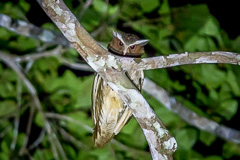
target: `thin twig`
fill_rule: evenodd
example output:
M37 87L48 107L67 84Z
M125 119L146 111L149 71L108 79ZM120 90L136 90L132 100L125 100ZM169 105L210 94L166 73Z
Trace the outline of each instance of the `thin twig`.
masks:
M60 55L65 51L61 46L57 46L57 47L53 49L48 51L44 51L40 53L36 53L26 54L22 56L18 56L11 54L12 58L12 60L13 60L20 63L20 62L24 62L32 60L34 60L45 57Z
M83 71L94 72L94 71L88 64L84 64L71 62L65 58L64 58L61 56L58 57L58 58L60 62L69 67L70 68L74 69L79 70L79 69Z
M146 154L150 155L150 153L142 150L138 150L134 148L132 148L128 146L127 146L124 144L114 139L113 140L112 138L111 143L121 148L122 150L126 151L130 152L128 151L133 152L139 155L146 155Z
M90 147L89 147L80 141L78 140L73 136L62 128L59 129L59 130L62 135L63 136L65 140L67 140L72 143L76 145L78 148L82 148L85 149L90 150Z
M33 119L36 108L34 107L30 107L30 113L28 119L26 130L26 135L23 141L23 143L19 152L20 155L23 155L27 153L28 152L27 150L27 146L28 144L31 131Z
M43 128L42 131L41 131L39 136L38 137L28 148L30 150L31 150L37 147L42 141L46 133L46 132Z
M67 160L66 154L62 146L62 145L58 139L58 135L55 133L57 133L55 129L55 126L52 126L52 132L51 136L48 136L50 142L51 141L55 143L54 147L56 144L56 149L60 152L57 152L61 155L61 159L66 160Z
M68 116L55 113L45 113L45 116L48 118L52 118L62 120L68 121L72 123L74 123L82 127L86 130L90 132L91 133L93 132L92 128L82 122L78 120L76 120Z
M89 8L93 1L94 0L87 0L83 6L82 10L81 11L78 15L77 17L81 18L84 14L87 9Z
M34 103L34 105L38 111L41 115L43 119L44 123L45 126L44 126L48 134L48 136L47 136L51 144L52 149L55 159L59 159L58 153L56 148L55 143L57 146L59 150L60 148L60 153L62 156L62 158L66 159L66 157L63 151L60 143L55 134L52 132L50 124L46 118L42 110L42 107L39 98L38 98L36 90L32 84L27 78L22 71L22 68L15 63L8 54L4 53L5 52L0 51L0 59L4 62L17 73L18 77L20 77L24 83L27 89L31 95Z
M7 126L3 129L4 130L0 132L0 138L4 137L8 132L9 134L9 132L11 129L12 128L10 124L9 126Z
M14 125L13 140L11 144L11 150L14 150L16 145L18 134L19 125L20 121L20 116L21 104L22 100L21 102L22 96L22 82L18 76L17 83L17 106L15 118Z

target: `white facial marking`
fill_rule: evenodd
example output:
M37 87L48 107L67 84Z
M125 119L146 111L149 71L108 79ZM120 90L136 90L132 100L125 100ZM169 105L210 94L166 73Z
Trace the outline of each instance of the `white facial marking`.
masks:
M129 47L125 47L123 53L124 56L127 52L128 48Z
M117 32L113 31L113 36L117 38L125 45L125 43L123 39L121 34Z
M146 39L142 39L144 40L138 40L132 44L131 43L131 47L133 45L137 45L137 44L141 45L145 45L150 41Z

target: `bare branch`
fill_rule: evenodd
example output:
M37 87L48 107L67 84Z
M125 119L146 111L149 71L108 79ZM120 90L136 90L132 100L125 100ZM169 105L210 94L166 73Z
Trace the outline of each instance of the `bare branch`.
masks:
M189 53L187 52L179 54L173 54L166 56L162 56L146 58L136 58L122 57L114 56L117 64L121 66L121 69L126 70L147 70L160 68L164 68L176 66L189 64L212 63L222 63L235 64L239 65L240 57L238 53L219 51L215 51L211 52L199 52ZM14 20L10 17L4 14L0 14L0 26L4 27L19 34L28 36L36 38L46 42L46 41L55 44L66 46L67 45L63 45L67 43L69 48L69 43L64 36L54 38L45 38L42 36L36 36L35 34L38 30L45 31L42 29L37 27L30 23L20 20ZM38 57L32 56L28 57L27 55L22 57L19 61L25 61L28 59L35 58L37 59ZM85 4L87 8L92 2L89 0ZM56 33L46 30L52 35L57 35ZM48 56L47 52L39 57L43 56L43 57ZM73 64L69 67L75 68L75 64ZM59 40L60 41L56 41L56 39Z
M231 141L235 143L240 144L240 132L236 130L217 123L204 117L202 117L198 115L194 112L183 106L181 103L177 102L175 98L170 96L169 95L164 89L160 87L150 80L149 79L145 79L144 83L143 88L146 92L155 98L159 101L170 110L172 111L178 115L188 123L200 129L214 134L228 141Z
M83 6L83 8L79 14L78 17L80 18L84 15L85 11L89 8L93 1L94 0L87 0Z
M88 64L84 64L71 62L65 58L64 58L60 56L59 58L58 56L59 61L70 68L78 70L86 71L90 72L94 72L94 71Z
M29 150L31 150L38 146L42 141L45 135L45 130L43 129L40 134L38 138L29 146Z
M25 62L30 60L34 60L45 57L52 56L60 55L66 50L64 49L60 46L59 46L53 49L48 51L44 51L40 53L35 53L27 54L20 56L12 55L10 56L14 56L11 58L13 59L17 62Z
M60 132L64 138L66 140L67 140L73 144L75 144L78 148L82 148L85 149L90 150L90 147L89 147L80 141L78 140L73 136L62 128L58 129L60 130Z
M20 112L21 104L22 100L21 102L22 95L21 97L22 93L22 80L21 82L20 78L18 78L17 83L17 106L15 118L14 123L13 141L12 141L11 145L11 149L14 150L16 145L18 133L19 126L20 120Z
M147 102L141 94L132 83L126 75L122 72L120 67L117 64L114 56L109 53L96 42L85 30L80 24L75 17L69 10L62 0L55 1L53 0L37 0L41 6L48 15L59 28L68 40L70 41L80 54L87 62L103 79L107 81L111 88L118 93L125 103L129 106L133 113L133 114L141 126L149 145L153 159L172 159L172 155L176 148L176 143L175 138L171 137L169 133L153 111Z
M80 121L74 119L68 116L55 113L45 113L46 117L48 118L52 118L62 120L68 121L72 123L74 123L78 125L83 127L85 129L91 133L93 132L92 128L85 124Z
M42 29L32 24L25 21L19 20L15 20L8 16L0 13L0 26L4 27L11 31L15 32L22 35L39 39L44 42L47 42L53 44L60 44L64 46L69 46L69 41L67 41L65 37L61 34L57 34L52 32L51 31Z
M223 63L239 65L240 63L240 54L231 52L218 51L215 51L211 52L199 52L189 53L187 52L179 54L171 54L167 56L162 56L146 58L138 58L118 57L117 59L118 63L117 64L121 66L123 70L147 70L160 68L164 68L177 66L189 64L216 63Z

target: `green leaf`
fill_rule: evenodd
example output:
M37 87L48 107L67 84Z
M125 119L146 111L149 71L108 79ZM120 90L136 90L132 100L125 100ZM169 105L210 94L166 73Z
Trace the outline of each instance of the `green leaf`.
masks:
M218 113L224 117L228 120L229 120L236 114L238 107L238 102L237 100L229 99L230 100L226 100L222 102L217 111L218 111Z
M42 159L47 160L51 160L55 159L53 156L53 152L49 149L40 149L36 150L33 156L35 160L44 160Z
M192 31L198 31L208 20L210 16L209 10L207 5L205 4L198 4L200 5L182 6L184 7L174 8L172 10L173 18L173 23L177 26L179 30L185 28ZM179 14L180 13L182 14ZM196 23L197 22L199 23Z
M163 0L162 4L161 5L159 10L158 11L159 14L169 14L170 13L170 9L169 5L168 0Z
M137 1L139 2L141 7L142 7L144 13L145 12L150 12L157 8L159 5L160 4L158 0L139 0L141 1Z
M0 96L4 98L11 97L15 97L16 95L16 89L14 85L13 87L13 84L9 82L4 82L6 83L1 82L0 85Z
M24 14L22 12L18 5L13 5L15 4L10 1L7 2L2 4L0 2L0 7L1 13L6 14L11 17L17 19L21 19L26 18Z
M207 88L216 88L220 86L226 79L226 73L217 68L216 65L201 65L197 67L196 68L195 73L198 73L194 75L194 79L195 79L201 83L202 85L206 85Z
M106 13L107 11L108 5L105 1L99 0L94 0L93 2L93 6L96 11L102 14Z
M76 108L81 107L89 108L90 105L91 107L91 98L92 90L93 80L93 76L88 76L90 77L86 77L83 79L82 80L81 84L78 85L78 90L74 97L77 101L75 106Z
M10 153L10 148L7 142L6 141L2 141L1 144L1 151L8 154Z
M235 96L240 96L240 90L236 76L234 74L231 70L228 70L227 75L227 81L229 84Z
M137 0L129 0L128 2L134 3L132 4L135 5L140 5L142 9L142 12L150 12L157 8L159 5L160 4L158 0L139 0L141 1Z
M90 133L89 132L89 131L83 127L83 125L90 126L92 128L93 125L92 120L85 112L75 111L75 112L67 114L66 116L70 117L70 118L74 119L74 122L70 121L66 121L62 124L65 126L73 133L78 137L85 136ZM88 142L91 143L93 142ZM80 123L77 123L78 122Z
M90 31L95 29L95 27L99 27L101 19L102 19L102 16L97 11L93 10L86 10L85 14L81 17L81 23L85 29Z
M42 114L38 112L35 117L34 122L40 127L44 127L45 125L44 118Z
M195 143L196 143L197 139L197 134L196 130L192 129L183 129L179 130L177 133L176 131L176 136L175 136L178 143L179 149L188 150L190 150Z
M234 51L239 52L240 52L240 46L239 48L240 44L240 36L238 36L232 43L232 47ZM1 34L0 33L0 35L1 35Z
M227 159L229 159L234 156L240 156L240 148L239 144L237 144L230 142L228 142L223 145L223 149L222 153L224 158Z
M223 160L223 158L219 156L209 156L205 158L203 159L205 160Z
M211 146L212 143L216 140L216 136L210 133L204 131L200 131L200 141L202 141L205 145L210 146Z
M106 160L106 159L110 160L114 160L115 159L112 155L111 150L110 151L107 147L103 149L97 149L90 151L91 155L97 156L98 158L98 160Z
M131 118L129 122L125 125L121 131L121 133L127 134L131 135L134 134L136 127L138 127L139 124L138 123L135 118Z
M116 140L117 139L124 142L125 144L136 147L142 149L146 148L147 144L147 142L142 130L140 126L139 125L134 128L135 129L134 134L122 134L121 132L116 136Z
M219 25L217 21L214 17L211 16L206 22L204 26L199 30L199 34L203 35L204 36L208 35L207 36L215 37L217 39L218 43L221 47L224 47L223 40L220 32Z
M16 110L17 107L15 102L10 100L4 100L6 101L1 101L0 104L0 117L3 116L5 116L12 112Z
M35 49L37 46L37 40L35 39L30 38L22 36L19 36L17 39L17 41L12 41L9 43L9 47L10 47L17 50L21 52L31 51Z
M30 7L30 4L28 3L24 0L20 0L19 4L21 7L25 12L29 11Z
M56 25L55 27L54 23L49 23L51 22L47 23L44 23L41 27L44 29L52 31L56 31L57 32L58 31Z
M68 106L74 105L70 102L72 102L70 97L71 97L70 91L65 89L60 89L58 90L52 94L50 96L51 105L52 103L58 112L63 112L67 110L68 108L69 110Z
M93 76L90 76L82 78L78 78L75 74L68 70L67 69L62 77L53 78L51 77L45 80L44 83L44 88L46 92L53 93L55 94L51 96L52 103L56 102L59 98L57 95L64 97L64 99L60 100L65 102L62 104L68 104L70 99L73 106L71 107L76 108L83 107L87 108L92 105L91 104L91 97L93 80ZM64 106L59 103L57 104L62 105L58 107Z
M10 158L10 156L8 154L0 152L0 159L3 160L9 160Z
M209 51L216 50L216 48L217 48L215 43L213 39L209 37L199 36L200 35L197 35L193 36L186 42L184 47L185 51L191 52L198 51Z
M70 160L71 159L76 160L77 156L77 152L75 152L74 148L72 146L68 145L63 145L63 146L65 153L68 153L67 156Z
M1 27L0 28L0 40L6 41L9 40L10 36L11 38L12 33L5 28Z

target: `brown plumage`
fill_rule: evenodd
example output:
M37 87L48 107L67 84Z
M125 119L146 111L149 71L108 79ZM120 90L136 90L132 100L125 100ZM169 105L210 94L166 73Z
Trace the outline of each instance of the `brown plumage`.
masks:
M95 127L94 128L93 137L94 145L99 148L103 148L112 138L120 132L122 128L128 121L131 118L132 114L130 110L124 103L121 99L116 92L115 93L97 73L94 80L92 96L92 115ZM144 53L144 45L146 45L149 40L140 40L136 35L132 34L113 32L113 37L108 46L109 51L115 54L122 55L122 56L139 57ZM144 77L143 71L127 71L126 74L133 82L139 90L141 90Z

